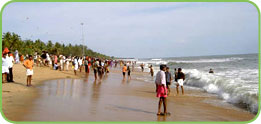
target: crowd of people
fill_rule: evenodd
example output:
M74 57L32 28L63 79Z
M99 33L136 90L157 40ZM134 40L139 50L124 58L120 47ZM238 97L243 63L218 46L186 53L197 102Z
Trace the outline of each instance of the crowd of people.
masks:
M50 67L50 69L62 71L66 71L73 70L75 75L77 75L78 70L80 72L86 71L84 72L89 75L90 71L93 71L95 80L100 79L102 79L104 75L108 74L110 71L109 67L112 68L112 67L117 68L118 64L121 67L128 65L129 66L125 68L130 79L131 68L130 70L130 65L132 65L132 70L134 70L134 65L137 62L118 60L106 59L93 57L85 56L70 56L60 55L50 54L46 51L42 51L42 53L39 53L35 52L34 55L19 55L19 54L17 50L14 52L15 56L6 48L3 52L2 62L2 79L3 83L8 82L14 82L13 80L12 67L14 63L22 63L25 68L26 68L27 82L27 86L31 86L31 80L33 73L33 66L35 65L38 67Z
M70 56L58 55L52 54L51 56L48 52L44 51L40 54L36 53L33 55L28 55L24 56L22 55L18 56L18 51L14 51L15 57L8 49L3 51L2 64L2 83L9 82L14 82L13 77L13 64L21 62L26 69L27 81L27 86L32 86L31 82L33 74L33 69L34 65L41 67L49 67L54 70L65 71L73 70L76 76L78 71L81 72L84 70L86 74L89 74L91 70L93 71L95 80L99 79L102 80L103 76L109 73L112 67L116 68L118 63L122 69L123 79L125 79L127 74L129 80L131 77L131 72L135 69L136 62L132 61L115 60L109 59L104 59L92 57L84 56ZM181 87L182 93L184 95L184 90L183 86L185 78L185 74L183 73L181 68L178 68L178 70L174 69L173 77L170 71L170 68L165 65L160 65L160 70L161 71L157 72L155 80L157 97L159 97L158 110L157 115L171 115L167 110L166 98L170 93L170 86L174 80L176 87L177 94L179 94L179 87ZM154 74L153 66L149 64L150 74L153 78ZM143 62L140 66L142 73L144 70L144 65ZM161 110L161 106L163 102L164 111L162 114ZM210 71L209 73L213 73L212 68Z

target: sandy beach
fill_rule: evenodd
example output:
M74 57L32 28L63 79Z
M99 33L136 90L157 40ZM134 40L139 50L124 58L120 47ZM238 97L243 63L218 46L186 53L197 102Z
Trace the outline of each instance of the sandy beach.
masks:
M256 116L242 109L234 107L223 107L208 103L205 101L222 101L215 97L211 96L204 92L185 88L185 95L177 95L174 93L175 89L171 89L172 92L167 100L168 110L171 114L170 116L157 116L158 98L156 96L154 83L149 83L133 79L129 80L123 80L119 70L113 70L101 81L95 81L92 72L87 77L84 72L80 73L78 72L77 76L74 76L73 71L56 71L46 67L35 67L32 83L33 87L26 87L26 79L24 67L20 64L15 64L13 68L14 70L14 79L15 83L4 83L2 86L2 102L3 108L2 110L7 119L14 121L234 121L248 121L254 118ZM132 77L143 75L140 72L136 73L134 72Z

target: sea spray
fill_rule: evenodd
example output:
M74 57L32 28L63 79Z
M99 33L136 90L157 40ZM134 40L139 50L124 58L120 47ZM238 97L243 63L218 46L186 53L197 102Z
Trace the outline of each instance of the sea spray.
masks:
M198 87L203 89L207 92L210 93L217 94L219 98L223 99L227 102L235 104L238 104L245 107L250 111L253 113L257 113L258 109L258 97L257 92L253 92L251 87L244 83L244 80L238 79L230 79L226 77L218 76L214 74L212 74L201 72L196 69L191 69L193 70L186 70L184 71L186 75L187 79L186 81L186 85Z

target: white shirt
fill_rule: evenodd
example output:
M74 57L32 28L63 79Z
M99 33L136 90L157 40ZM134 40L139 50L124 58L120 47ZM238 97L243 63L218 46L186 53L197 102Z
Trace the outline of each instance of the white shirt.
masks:
M78 66L78 62L77 59L74 59L74 62L75 66Z
M82 59L79 59L78 61L79 65L82 65Z
M50 61L50 57L48 53L46 53L47 60Z
M165 72L161 70L162 71L159 71L156 75L155 83L159 85L162 85L162 83L165 87L166 85L166 81Z
M6 56L7 61L8 63L8 67L10 68L14 67L13 66L14 59L13 56Z
M7 58L2 58L2 66L8 67L8 58L6 57Z

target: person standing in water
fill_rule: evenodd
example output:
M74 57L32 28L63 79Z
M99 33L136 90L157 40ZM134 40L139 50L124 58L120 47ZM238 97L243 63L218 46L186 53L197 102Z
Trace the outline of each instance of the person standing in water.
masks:
M166 76L165 78L166 65L160 65L160 71L157 73L155 81L157 94L156 96L159 97L158 110L157 116L158 115L170 115L169 111L168 113L167 110L167 102L166 104L167 96L167 91L168 93L166 86ZM161 113L161 105L163 102L164 112L165 113Z
M170 92L170 87L172 79L173 79L170 72L169 71L169 67L166 67L166 73L165 71L166 77L166 84L168 91L168 96Z
M210 68L209 73L213 73L212 74L214 73L213 69Z
M178 87L181 86L183 96L184 94L184 90L183 86L185 78L185 74L183 73L181 68L178 68L177 79L177 87L176 85L177 94L179 94L179 92Z

